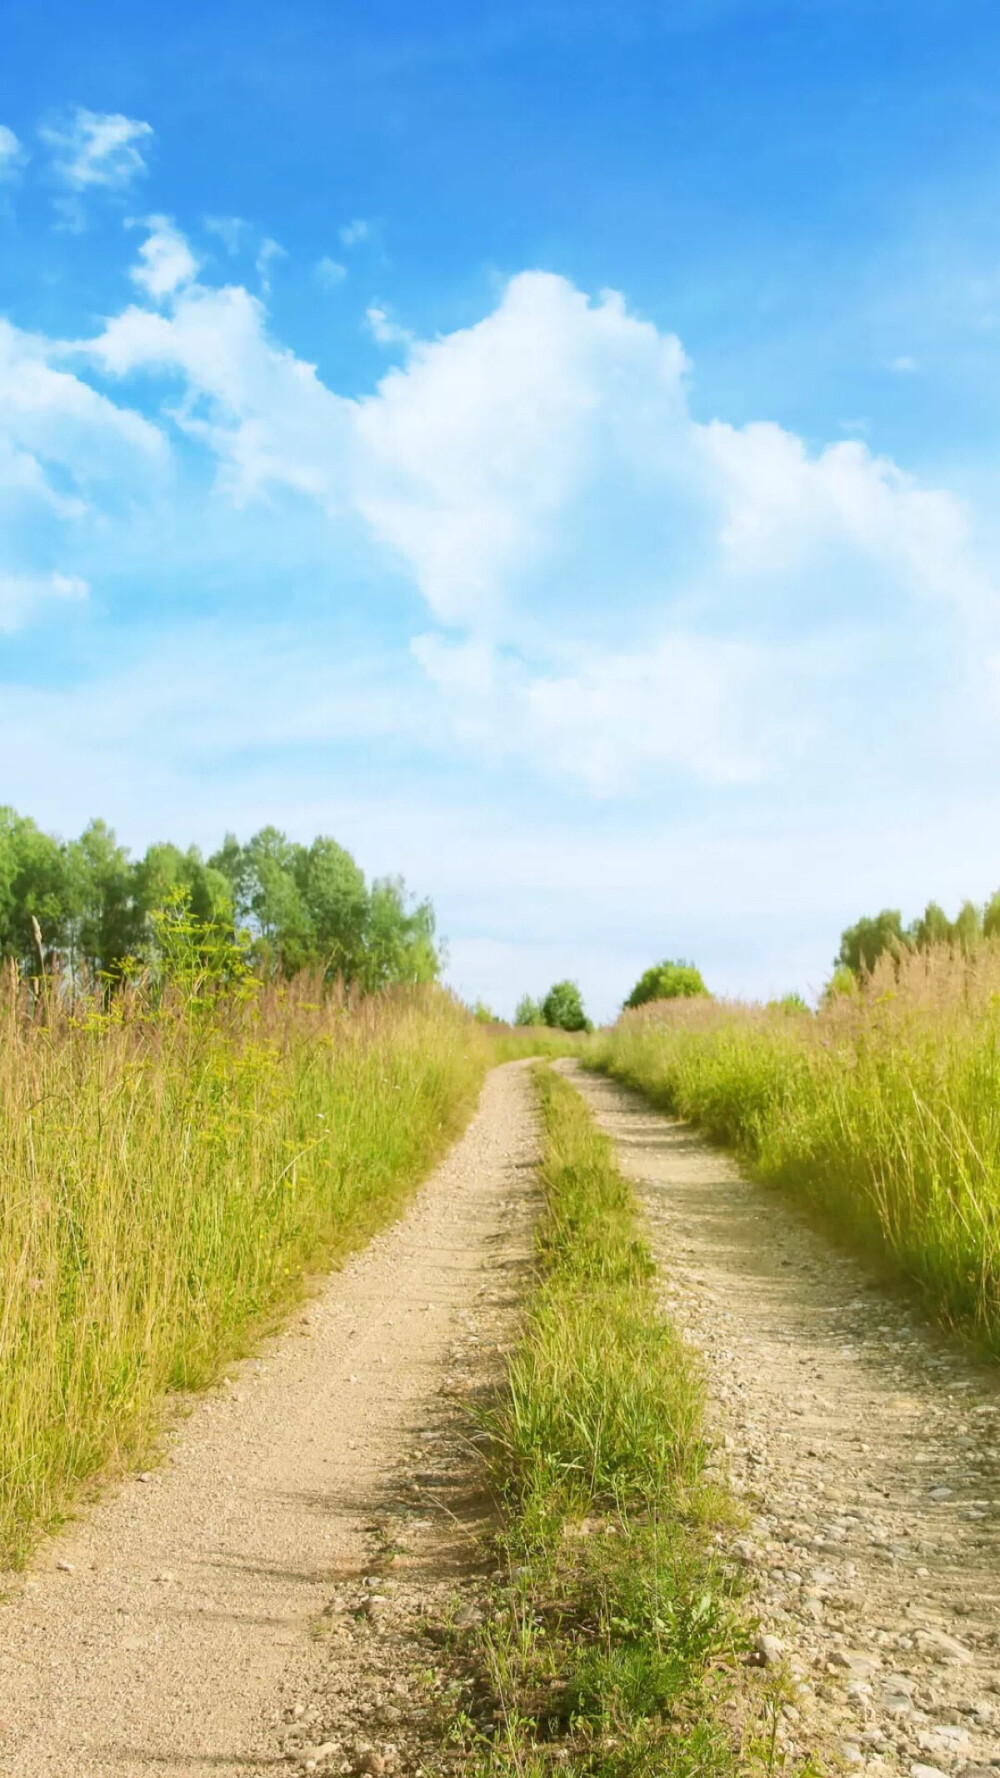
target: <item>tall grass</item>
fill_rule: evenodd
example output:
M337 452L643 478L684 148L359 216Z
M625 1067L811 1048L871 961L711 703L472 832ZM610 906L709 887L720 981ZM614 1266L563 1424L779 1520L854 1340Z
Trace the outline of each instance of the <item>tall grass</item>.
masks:
M1000 943L988 940L967 957L946 947L883 962L856 993L836 997L817 1014L709 1003L661 1004L624 1018L591 1046L590 1059L676 1115L691 1119L746 1158L760 1178L783 1186L821 1213L841 1234L862 1245L919 1287L935 1311L1000 1353Z
M510 1358L506 1390L490 1421L493 1472L506 1518L499 1545L505 1572L476 1645L473 1667L482 1701L479 1715L458 1726L481 1778L536 1778L567 1771L609 1778L725 1778L759 1766L758 1710L736 1700L743 1673L733 1658L746 1643L731 1575L720 1557L713 1528L725 1514L725 1498L703 1479L702 1385L690 1353L658 1310L653 1265L630 1187L616 1169L609 1141L596 1129L579 1094L547 1069L538 1070L544 1133L542 1176L545 1200L537 1238L539 1273L520 1342Z
M140 989L69 1010L55 997L32 1005L8 974L0 1006L0 1561L17 1562L37 1532L64 1510L80 1480L105 1467L133 1460L148 1440L164 1392L202 1384L301 1288L305 1270L329 1267L387 1220L469 1112L486 1065L485 1048L465 1015L438 990L399 991L352 1006L298 984L285 989L210 985L187 979L162 994Z

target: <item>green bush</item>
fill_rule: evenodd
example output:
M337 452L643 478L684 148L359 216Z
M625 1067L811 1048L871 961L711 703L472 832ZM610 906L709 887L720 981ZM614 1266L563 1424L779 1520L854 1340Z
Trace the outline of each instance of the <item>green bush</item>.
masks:
M647 969L639 979L625 1003L625 1008L632 1009L655 1001L706 995L708 991L699 970L691 963L681 960L666 960Z

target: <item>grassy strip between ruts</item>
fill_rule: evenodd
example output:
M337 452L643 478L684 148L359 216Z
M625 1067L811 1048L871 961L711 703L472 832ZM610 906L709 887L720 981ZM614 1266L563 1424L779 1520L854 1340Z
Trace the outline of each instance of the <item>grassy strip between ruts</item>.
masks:
M723 1492L705 1478L702 1386L690 1353L657 1308L653 1264L633 1196L578 1093L546 1067L537 1069L545 1141L541 1174L545 1202L537 1237L539 1272L520 1341L510 1359L505 1391L488 1418L493 1479L504 1511L500 1547L503 1576L472 1653L479 1701L454 1731L472 1770L487 1775L539 1778L553 1770L621 1778L655 1774L711 1778L769 1768L775 1760L776 1684L747 1668L748 1625L721 1545L733 1508Z

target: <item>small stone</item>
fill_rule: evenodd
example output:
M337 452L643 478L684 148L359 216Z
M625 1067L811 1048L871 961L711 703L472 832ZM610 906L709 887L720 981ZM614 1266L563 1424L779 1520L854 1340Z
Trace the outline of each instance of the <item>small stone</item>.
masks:
M138 1482L144 1484L152 1482L154 1478L153 1473L148 1471L143 1471L138 1474L136 1478Z
M879 1663L875 1657L853 1651L836 1648L830 1652L827 1665L830 1669L846 1671L859 1678L869 1677L878 1671Z
M954 1491L952 1488L946 1485L937 1485L928 1491L928 1497L933 1500L943 1500L953 1497Z
M919 1649L941 1662L955 1664L973 1664L974 1657L969 1649L955 1638L938 1629L921 1629L916 1631L914 1638Z
M918 1762L913 1762L910 1767L910 1778L946 1778L946 1774L937 1767Z
M785 1654L785 1646L779 1638L771 1634L762 1633L755 1638L754 1649L759 1664L770 1666L778 1665L783 1659Z
M70 1574L74 1573L74 1565L66 1559L58 1559L55 1564L57 1570Z
M373 1749L362 1755L353 1769L359 1774L367 1775L367 1778L383 1778L386 1768L385 1759Z

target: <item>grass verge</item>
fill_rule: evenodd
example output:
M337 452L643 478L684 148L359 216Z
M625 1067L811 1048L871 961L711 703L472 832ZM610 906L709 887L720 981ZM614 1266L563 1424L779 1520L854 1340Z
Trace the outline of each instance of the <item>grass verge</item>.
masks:
M388 1221L468 1116L487 1065L487 1049L467 1017L440 991L401 991L349 1006L300 985L244 994L192 987L154 999L122 993L106 1011L97 1004L72 1016L53 1004L44 1023L10 982L0 1020L0 1565L20 1562L40 1530L56 1521L85 1477L137 1460L154 1431L165 1392L200 1386L250 1343L302 1289L306 1272L327 1269Z
M630 1015L592 1042L582 1059L643 1092L657 1107L701 1125L712 1138L734 1148L760 1179L780 1186L821 1218L827 1228L917 1287L933 1314L1000 1355L1000 942L991 940L966 957L945 947L884 962L858 992L834 999L815 1014L705 1002L672 1003Z
M544 1131L544 1209L537 1236L539 1274L501 1400L488 1417L492 1472L503 1514L500 1580L472 1655L478 1698L453 1731L469 1768L489 1778L537 1778L554 1771L594 1774L596 1778L727 1778L767 1765L775 1744L759 1729L770 1708L741 1662L749 1644L736 1582L720 1548L732 1505L706 1476L701 1382L688 1351L657 1309L653 1265L630 1188L617 1170L608 1140L596 1129L579 1094L547 1068L537 1070Z

